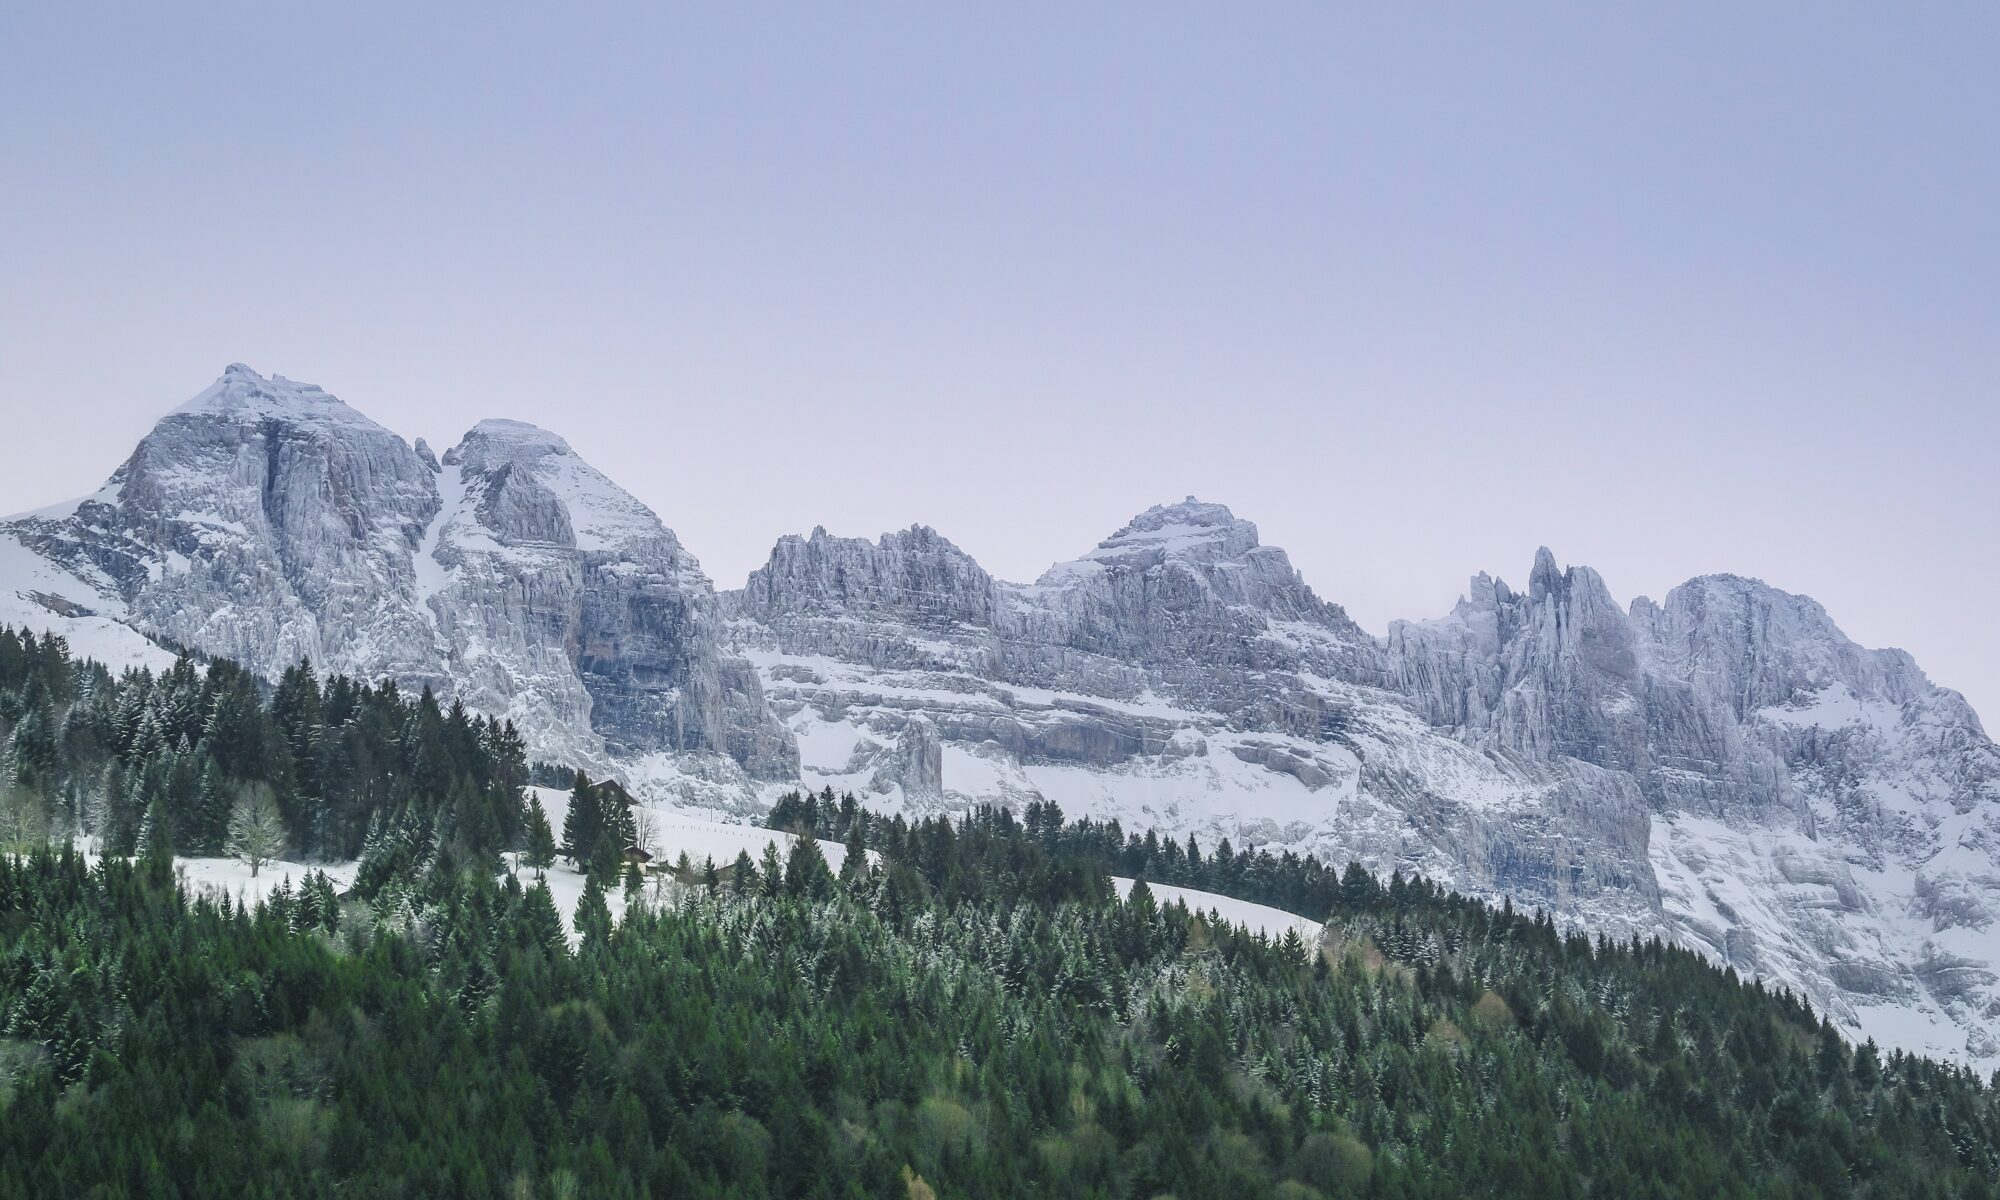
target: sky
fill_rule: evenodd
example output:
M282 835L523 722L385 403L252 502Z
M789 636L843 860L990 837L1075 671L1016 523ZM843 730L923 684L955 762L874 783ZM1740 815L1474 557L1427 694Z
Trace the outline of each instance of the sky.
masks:
M1981 5L1256 5L516 6L510 4L5 5L0 26L0 513L92 491L155 421L234 362L320 384L391 428L443 449L480 418L510 416L548 427L658 511L721 586L738 586L780 533L934 526L1003 578L1026 579L1087 549L1149 505L1192 495L1229 504L1367 627L1445 613L1479 569L1523 585L1537 545L1601 571L1621 600L1724 570L1816 596L1857 641L1903 647L2000 726L2000 90L2000 7Z

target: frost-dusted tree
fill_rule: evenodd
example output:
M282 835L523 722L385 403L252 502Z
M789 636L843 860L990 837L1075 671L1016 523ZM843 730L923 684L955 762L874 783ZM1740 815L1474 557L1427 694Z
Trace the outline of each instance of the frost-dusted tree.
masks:
M229 817L232 810L231 791L214 758L207 758L197 785L189 849L192 853L212 854L221 850L226 842Z
M764 892L767 897L777 897L782 890L784 874L783 865L775 841L766 844L760 860L759 871Z
M47 840L49 827L47 807L32 790L0 784L0 849L8 853L23 853Z
M848 826L844 849L844 856L839 876L840 883L851 891L857 892L867 881L867 862L865 849L858 823L851 822ZM851 792L846 799L852 800Z
M785 873L785 891L794 896L823 897L831 891L832 877L816 840L807 834L796 838L788 858Z
M250 866L252 877L256 877L262 864L276 857L283 850L286 840L283 817L275 796L267 784L253 783L242 788L230 817L226 847L231 856L241 859Z

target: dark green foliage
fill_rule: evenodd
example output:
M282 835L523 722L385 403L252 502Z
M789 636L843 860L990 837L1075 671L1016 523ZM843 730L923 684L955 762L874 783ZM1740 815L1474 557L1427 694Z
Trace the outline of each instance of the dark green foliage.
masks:
M574 775L569 813L565 820L564 837L568 854L574 864L604 882L614 879L623 861L623 852L636 839L636 822L631 810L631 797L623 786L614 781L592 782L584 772L578 770Z
M0 721L47 709L70 750L22 752L40 787L143 798L134 823L176 840L174 760L207 757L220 779L269 785L301 826L339 837L332 795L390 789L361 809L362 877L346 899L317 871L283 882L259 909L189 897L150 865L109 858L93 868L65 848L0 857L0 1195L1049 1196L1308 1197L1993 1197L2000 1172L2000 1107L1987 1083L1961 1068L1844 1043L1812 1008L1656 941L1610 944L1413 880L1125 833L1036 804L1024 816L983 808L954 821L882 819L833 794L787 798L775 820L850 849L837 882L815 842L713 868L660 901L647 889L614 921L603 878L587 880L574 952L546 882L521 883L484 860L505 819L487 789L527 777L454 759L480 724L382 689L300 678L230 717L239 734L268 721L268 739L181 739L154 695L169 676L120 681L68 664L26 696L43 641L0 638ZM1273 902L1328 921L1323 945L1251 936L1135 887L1124 905L1112 899L1111 870ZM297 754L340 742L358 751L345 766L301 771ZM591 806L604 844L618 813ZM207 766L187 771L197 815Z
M268 786L282 814L289 853L309 859L346 860L360 856L372 827L405 827L431 851L446 850L468 861L495 861L499 851L523 846L529 830L521 799L528 776L524 743L512 725L471 716L459 705L444 712L428 692L407 701L390 682L376 689L339 676L322 683L305 662L287 670L269 694L256 678L229 661L210 661L201 671L186 657L164 672L129 671L116 679L97 664L70 660L62 639L0 629L0 776L66 821L64 832L97 835L112 854L133 855L158 845L205 855L223 854L231 812L247 788Z
M523 857L525 865L538 870L546 870L554 865L558 851L552 828L542 807L537 801L528 805L526 844Z
M322 876L282 887L255 913L185 896L115 859L92 871L66 852L0 860L0 924L10 949L0 988L0 1022L19 1068L0 1116L0 1194L489 1194L516 1186L547 1196L569 1179L582 1195L910 1195L905 1173L946 1196L1988 1196L2000 1131L1993 1095L1967 1072L1895 1053L1884 1063L1841 1046L1803 1006L1656 945L1604 946L1412 884L1335 909L1328 954L1272 943L1136 893L1128 904L1029 901L1071 875L1007 816L986 811L956 825L920 822L904 845L952 848L950 858L887 861L846 892L814 893L811 852L795 854L779 896L697 888L667 907L634 906L616 927L594 880L582 905L583 954L568 952L548 889L433 868L395 882L403 897L341 920Z

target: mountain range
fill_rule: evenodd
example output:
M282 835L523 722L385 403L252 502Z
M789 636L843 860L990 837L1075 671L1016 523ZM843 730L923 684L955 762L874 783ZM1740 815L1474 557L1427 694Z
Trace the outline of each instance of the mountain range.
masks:
M168 664L180 648L237 660L269 678L305 657L323 671L395 679L516 722L536 757L621 777L641 796L684 809L749 817L795 786L854 791L874 808L917 813L1040 799L1141 830L1425 874L1466 892L1545 910L1595 935L1663 937L1810 998L1857 1036L1993 1068L2000 1048L2000 754L1961 695L1933 684L1906 653L1856 646L1815 601L1748 578L1714 574L1621 607L1597 572L1539 553L1521 590L1481 572L1451 614L1370 633L1307 585L1285 555L1224 506L1190 499L1147 509L1087 552L1026 584L997 580L941 534L922 525L870 539L787 535L739 589L718 591L662 520L544 429L510 420L482 421L444 455L407 441L321 390L238 366L158 423L95 494L0 522L0 622L58 632L111 667Z

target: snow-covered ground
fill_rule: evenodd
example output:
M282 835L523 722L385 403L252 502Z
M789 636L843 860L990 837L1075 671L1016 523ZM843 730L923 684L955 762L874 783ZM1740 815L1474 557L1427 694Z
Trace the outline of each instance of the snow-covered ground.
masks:
M766 848L775 845L781 861L787 859L797 838L792 834L752 825L700 819L662 806L641 804L635 808L650 825L649 849L657 865L672 867L684 852L695 869L710 861L721 871L726 871L741 853L747 853L753 862L761 860ZM565 859L545 874L558 910L572 925L585 885L585 878ZM540 804L559 840L572 797L568 791L537 786L529 788L531 801ZM818 845L830 870L837 874L846 860L844 845L823 839ZM525 885L532 881L535 872L519 865L517 856L509 856L510 864ZM616 895L608 897L615 917L622 906ZM879 854L869 851L870 862L879 862Z
M1215 915L1224 921L1241 926L1275 940L1283 937L1285 932L1295 930L1308 945L1315 943L1323 931L1323 924L1271 907L1210 892L1150 882L1148 886L1159 904L1183 903L1193 912ZM1128 897L1135 883L1132 879L1114 876L1112 882L1121 901Z
M357 863L306 863L288 860L265 861L254 876L248 864L236 858L175 856L175 869L191 896L206 896L215 900L225 896L240 904L259 905L282 884L288 883L295 893L311 871L324 872L338 892L346 890L353 882ZM100 856L93 839L86 839L77 845L87 862L94 863Z
M728 868L740 853L747 853L755 863L769 845L776 844L781 860L788 856L796 839L795 835L754 825L703 819L663 805L642 803L634 805L635 816L651 834L647 848L654 856L655 863L670 866L685 852L692 866L699 868L705 860L712 860L720 870ZM560 841L572 796L565 790L536 786L529 788L531 801L539 804ZM845 847L836 841L820 840L819 847L830 869L837 873L844 862ZM869 852L870 862L880 861L873 851Z
M100 588L28 549L14 533L0 533L0 596L0 626L25 627L38 633L54 633L66 638L72 658L97 660L115 674L127 668L145 667L160 671L172 666L176 656L122 622L126 610L107 578Z
M176 857L176 868L192 894L227 895L239 903L259 904L287 880L295 893L309 872L320 871L328 877L338 893L352 885L357 863L308 864L286 861L263 863L254 879L247 864L232 858L192 858Z

